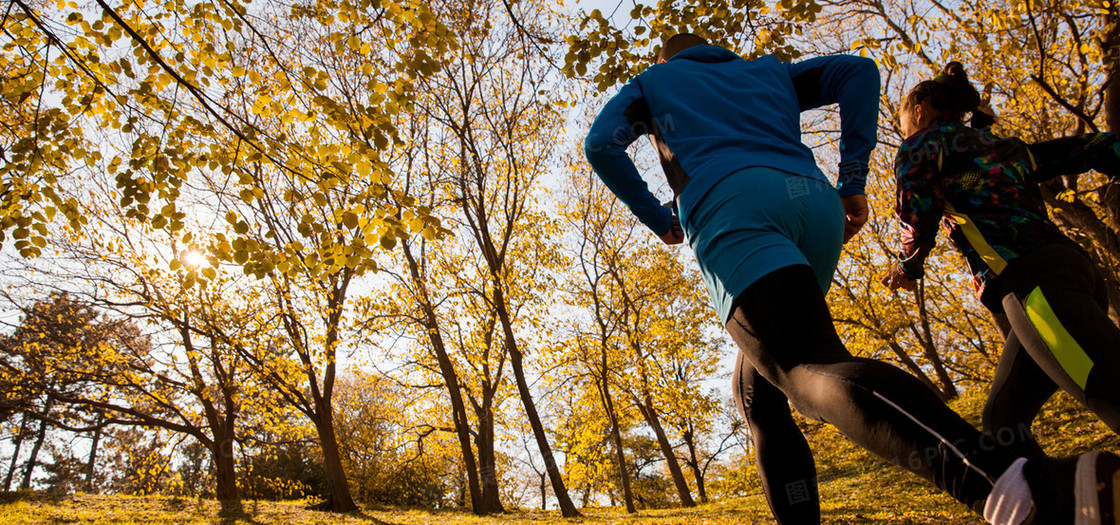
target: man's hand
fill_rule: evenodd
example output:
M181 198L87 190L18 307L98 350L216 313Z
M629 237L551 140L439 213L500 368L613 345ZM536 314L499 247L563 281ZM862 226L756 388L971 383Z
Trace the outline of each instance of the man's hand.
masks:
M852 238L867 221L869 216L869 208L867 202L866 196L861 194L841 197L842 203L846 214L845 221L845 228L843 240L845 244Z
M671 219L671 226L669 231L665 234L660 236L660 239L665 243L669 245L674 245L682 243L684 240L684 233L678 216L673 215Z
M881 279L881 283L886 287L891 290L903 289L912 291L917 288L917 281L906 276L900 264L893 264L888 272Z

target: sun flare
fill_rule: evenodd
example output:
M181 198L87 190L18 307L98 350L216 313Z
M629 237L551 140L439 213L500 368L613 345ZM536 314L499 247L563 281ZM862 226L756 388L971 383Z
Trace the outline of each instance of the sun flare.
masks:
M207 261L205 254L201 251L196 249L190 249L182 252L180 259L184 266L190 269L194 269L205 265Z

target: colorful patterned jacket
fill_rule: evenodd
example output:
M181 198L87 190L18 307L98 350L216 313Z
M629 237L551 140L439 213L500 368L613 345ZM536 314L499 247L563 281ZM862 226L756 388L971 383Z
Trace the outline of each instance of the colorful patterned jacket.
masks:
M1112 133L1086 134L1029 145L1019 139L997 137L988 130L978 130L948 119L939 119L902 143L895 160L897 192L896 212L902 223L900 264L907 277L918 279L924 275L924 262L936 242L937 226L940 221L957 249L965 256L974 277L977 293L982 293L985 284L1003 271L1009 262L1021 254L1050 243L1072 243L1048 217L1038 183L1062 175L1077 174L1094 169L1113 178L1120 176L1120 143Z

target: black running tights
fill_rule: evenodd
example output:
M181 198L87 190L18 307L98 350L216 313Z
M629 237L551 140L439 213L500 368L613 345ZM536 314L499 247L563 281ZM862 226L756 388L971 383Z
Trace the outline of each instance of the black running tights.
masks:
M911 375L886 363L850 355L835 332L825 298L809 265L796 265L778 269L755 282L736 298L727 328L739 347L740 359L748 361L769 384L777 388L802 415L834 425L842 434L869 451L923 477L979 513L994 482L1016 457L958 416L938 399L935 393ZM756 398L763 382L754 381ZM768 473L775 471L763 464Z

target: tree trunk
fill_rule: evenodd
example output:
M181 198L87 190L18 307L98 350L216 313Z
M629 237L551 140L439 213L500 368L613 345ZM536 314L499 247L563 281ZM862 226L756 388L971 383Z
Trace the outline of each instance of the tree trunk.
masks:
M1120 18L1117 6L1113 3L1104 17L1105 28L1102 39L1102 64L1106 76L1104 82L1106 86L1104 111L1107 129L1114 133L1120 133ZM1120 184L1109 183L1097 190L1099 201L1108 211L1106 217L1113 231L1120 230ZM1110 303L1109 314L1114 323L1120 324L1120 301L1120 293L1114 280L1118 277L1114 271L1109 271L1108 288ZM1111 270L1107 264L1101 267Z
M1114 324L1120 325L1120 289L1118 289L1111 276L1106 276L1106 290L1108 294L1109 303L1108 314Z
M539 488L541 496L541 509L542 511L547 509L547 473L542 473L538 475L539 477Z
M1103 51L1102 56L1103 68L1106 75L1104 82L1106 86L1105 97L1105 106L1104 110L1107 128L1113 132L1120 132L1120 82L1117 82L1117 74L1120 70L1120 17L1117 12L1117 8L1114 3L1103 17L1105 29L1101 39Z
M943 401L947 402L958 397L959 394L947 370L941 357L934 346L927 341L922 343L923 353L924 357L931 363L941 386L937 391L939 397Z
M234 447L236 432L237 403L234 389L229 384L221 384L220 388L223 411L219 411L212 397L204 396L201 401L204 416L211 433L211 440L207 445L215 471L215 498L219 501L226 502L222 509L240 509L240 501L234 456ZM195 351L189 316L184 312L180 328L180 337L187 352L192 374L197 386L202 387L208 382L196 360L192 355ZM213 354L212 361L217 377L222 377L221 357ZM217 342L212 340L211 348L217 348ZM330 406L325 401L318 406Z
M616 459L618 465L621 482L624 503L628 513L632 514L636 512L629 474L628 464L626 460L623 444L619 427L616 417L612 414L610 417L612 430L611 431L613 443L616 450Z
M323 506L333 512L349 512L357 509L349 489L345 472L341 459L338 442L333 422L333 415L328 404L325 400L321 399L316 402L319 412L319 417L315 422L324 458L324 469L329 493L328 500Z
M212 457L215 465L216 477L216 487L215 498L220 501L241 501L238 489L233 447L234 441L228 438L222 437L213 444Z
M600 381L600 393L611 427L611 436L616 452L616 460L618 464L624 502L628 513L636 513L630 480L628 466L625 455L620 429L607 382L605 364L600 371L603 375Z
M438 347L437 354L441 375L448 390L453 412L453 420L460 447L460 451L463 462L472 511L476 515L482 516L486 514L479 478L478 468L470 440L470 434L465 405L450 358L447 354L440 341L438 345L433 343L433 347Z
M569 496L560 471L556 463L532 398L524 372L521 353L515 347L510 349L510 360L527 417L530 423L552 485L553 491L557 498L563 517L578 517L580 514L576 509Z
M31 480L33 472L37 464L37 457L44 443L48 426L46 420L41 420L39 429L35 444L32 449L28 460L26 464L22 481L20 487L21 490L28 490L31 486ZM49 404L46 410L49 411Z
M86 480L84 490L87 493L94 493L94 484L96 464L96 460L98 452L99 444L103 428L102 426L97 426L94 431L89 456L86 467Z
M459 442L473 514L482 516L486 514L479 479L479 473L471 443L469 424L465 404L454 367L442 338L434 308L426 295L425 283L417 261L412 252L411 245L405 240L402 244L402 250L408 263L410 276L414 285L421 289L422 299L421 304L425 317L425 327L428 332L433 351L437 359L440 373L448 392L456 434Z
M465 469L461 473L460 479L460 483L458 489L458 496L457 503L460 508L465 508L467 503L467 489L466 487L467 483L465 478L466 474Z
M699 466L699 460L693 432L691 429L684 433L683 437L689 452L689 458L686 462L692 470L697 487L699 498L701 503L708 503L706 492L703 473Z
M883 339L895 355L909 371L914 376L920 381L940 396L940 391L937 386L925 373L922 369L909 355L905 349L894 340L889 340Z
M470 511L478 516L486 516L486 507L483 503L483 491L478 482L478 466L475 460L475 451L470 445L470 426L467 417L467 407L463 399L463 393L459 389L459 378L455 372L455 365L451 365L451 359L447 354L447 350L437 328L429 324L429 332L432 336L432 350L436 350L436 359L439 364L439 373L447 387L447 393L451 403L451 418L455 423L455 434L459 441L459 453L463 455L463 465L467 479L467 489L470 494Z
M647 400L645 405L640 400L634 399L641 413L654 432L663 455L666 459L667 465L683 507L695 507L696 505L674 452L651 401Z
M519 394L539 448L563 517L576 517L580 515L576 509L569 496L560 471L556 463L533 400L524 371L522 355L517 345L512 329L511 319L506 308L506 304L500 287L495 285L494 298L494 304L501 322L506 346L510 356L510 361L515 377Z
M18 460L24 438L27 431L27 415L24 413L21 423L21 427L14 440L14 449L8 471L5 477L4 486L4 492L10 491L13 477L18 465Z
M699 496L702 503L708 503L708 498L706 492L704 476L697 464L693 464L693 468L696 476L696 480L698 491Z
M482 498L481 504L484 514L501 513L505 510L500 500L499 485L497 475L497 461L494 444L494 423L492 411L486 409L478 409L476 413L479 428L476 437L476 446L478 451L479 471L481 480Z
M935 345L925 299L925 281L920 284L916 297L921 327L921 336L919 342L923 351L923 355L932 366L940 384L939 397L946 402L957 397L958 393L953 382Z

